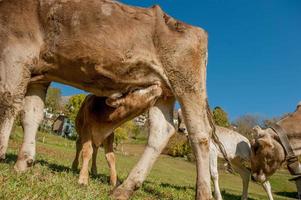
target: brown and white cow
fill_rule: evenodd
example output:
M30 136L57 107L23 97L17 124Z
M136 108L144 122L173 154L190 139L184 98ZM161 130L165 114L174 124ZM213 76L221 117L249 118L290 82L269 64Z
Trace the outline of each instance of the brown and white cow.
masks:
M252 179L261 183L267 180L271 176L281 167L283 163L287 162L288 168L292 174L296 175L300 173L300 164L297 162L293 162L293 163L288 160L287 151L283 146L291 146L293 153L297 156L301 155L301 101L297 106L296 110L276 123L285 133L288 139L288 144L283 144L279 136L279 133L273 128L262 129L258 126L254 127L254 131L256 132L255 138L251 142L252 149L251 154L251 159Z
M207 33L203 29L186 24L168 16L158 5L151 8L141 8L128 6L112 0L1 0L0 6L0 157L4 159L7 148L9 137L15 116L23 107L22 122L24 133L24 141L21 147L15 167L16 171L24 171L34 162L36 131L43 117L44 99L49 84L54 81L69 85L92 93L98 96L108 97L114 99L120 95L125 95L137 89L144 89L158 84L162 90L162 95L149 111L150 117L150 129L148 143L142 156L123 184L114 190L113 197L117 199L127 199L135 189L139 188L149 172L153 164L174 131L172 124L172 111L175 100L178 100L183 110L183 114L196 157L197 162L197 176L196 199L210 199L209 151L210 133L212 129L207 114L206 72L207 56Z
M251 149L249 141L247 138L235 131L224 127L216 126L216 134L224 149L231 164L233 168L240 176L242 180L242 185L243 187L241 199L246 200L248 199L248 191L249 183L251 172L249 168L250 164ZM217 200L222 200L222 196L220 191L219 182L218 163L218 158L225 158L221 151L220 147L212 140L210 143L210 173L214 188L214 198ZM183 120L181 109L178 109L178 131L187 134L186 126ZM262 185L267 194L269 200L273 200L271 188L269 181L264 181Z

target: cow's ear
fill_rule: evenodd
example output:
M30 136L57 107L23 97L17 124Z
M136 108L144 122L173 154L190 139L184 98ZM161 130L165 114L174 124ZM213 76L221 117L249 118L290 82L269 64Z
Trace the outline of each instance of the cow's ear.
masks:
M252 134L253 138L258 138L264 136L264 132L261 128L261 127L257 125L253 127L252 130Z

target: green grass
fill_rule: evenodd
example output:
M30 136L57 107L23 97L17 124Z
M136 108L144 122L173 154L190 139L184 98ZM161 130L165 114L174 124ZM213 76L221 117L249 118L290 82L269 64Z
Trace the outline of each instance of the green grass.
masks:
M21 140L20 130L18 128L11 138L7 159L2 163L0 163L0 199L12 199L21 200L46 199L109 199L108 195L112 189L108 183L108 169L102 149L99 154L98 159L98 175L90 178L89 186L86 187L77 185L78 172L74 173L70 168L75 152L75 142L54 135L43 133L38 133L37 152L38 152L35 166L27 172L23 174L17 174L12 168L17 157L17 153ZM181 199L185 200L194 199L195 171L195 166L181 158L174 158L162 155L156 163L147 179L140 190L136 191L132 199L146 199L150 200L155 199ZM124 151L128 153L125 155L117 152L117 168L119 181L123 181L138 159L143 147L140 142L133 144L132 142L129 144L124 144ZM296 195L295 190L295 185L287 180L291 177L287 172L283 170L274 175L271 180L272 187L274 194L276 200L292 199ZM220 184L224 199L229 200L240 199L242 187L240 176L228 174L220 169ZM250 199L257 199L255 200L267 199L265 192L259 184L250 183L249 193Z

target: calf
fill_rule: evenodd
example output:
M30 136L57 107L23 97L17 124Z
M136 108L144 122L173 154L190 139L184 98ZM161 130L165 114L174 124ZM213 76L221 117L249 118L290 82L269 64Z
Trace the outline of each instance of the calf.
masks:
M97 155L97 151L100 145L103 144L105 152L105 156L110 169L110 183L115 187L117 179L115 164L115 158L113 150L113 145L114 137L113 130L129 119L130 119L140 114L155 103L156 99L160 96L162 91L160 87L156 85L154 85L144 89L138 89L124 96L111 98L102 97L98 97L94 95L88 95L82 104L80 109L76 118L76 129L79 136L76 143L76 155L72 165L73 170L77 169L79 162L79 155L82 150L83 164L80 172L79 183L82 184L87 185L89 175L87 168L92 155L92 166L91 170L93 174L97 174L96 159Z
M241 176L243 185L243 190L241 200L248 200L248 190L250 175L251 173L248 167L250 161L250 157L251 151L250 144L248 139L237 132L227 128L216 126L216 134L223 147L234 170ZM210 172L211 178L213 182L214 188L214 196L216 200L222 200L222 197L218 181L219 177L218 170L218 158L224 158L222 153L220 149L213 140L210 143ZM182 118L182 114L179 108L178 115L178 130L183 133L187 134L186 126ZM270 200L274 199L273 198L271 190L270 183L267 181L261 184L266 191Z

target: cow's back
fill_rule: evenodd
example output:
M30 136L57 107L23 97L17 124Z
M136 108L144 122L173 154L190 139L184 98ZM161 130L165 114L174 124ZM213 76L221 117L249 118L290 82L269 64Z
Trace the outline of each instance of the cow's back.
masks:
M152 42L152 35L155 22L152 9L147 9L127 6L118 2L106 0L91 0L79 1L73 0L67 1L55 0L51 1L47 0L41 0L40 17L41 23L44 28L45 40L48 50L52 51L65 59L73 60L77 58L88 56L92 58L97 62L102 58L104 63L113 60L126 59L126 56L130 57L143 52L138 52L138 50L151 51L155 51ZM131 48L134 51L130 52Z
M224 146L228 156L231 160L237 157L244 160L249 160L250 156L250 144L248 139L242 135L235 131L224 127L216 126L216 133L219 139L219 140L223 145ZM218 148L219 153L219 157L222 157L222 154L221 154L219 149Z
M9 46L7 45L14 45L20 43L27 43L27 45L31 45L31 43L41 43L41 35L39 23L38 9L39 5L38 1L34 0L2 0L0 3L0 50Z

